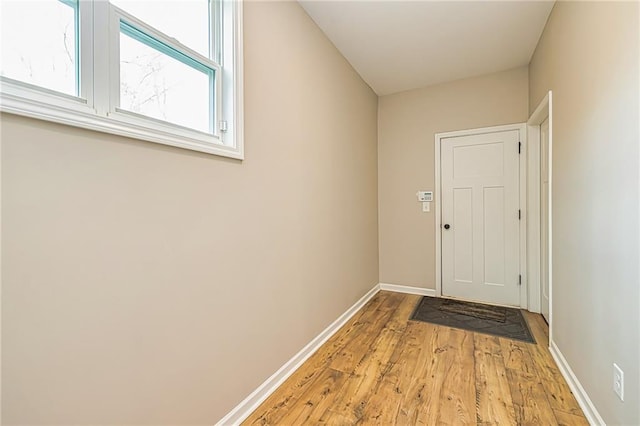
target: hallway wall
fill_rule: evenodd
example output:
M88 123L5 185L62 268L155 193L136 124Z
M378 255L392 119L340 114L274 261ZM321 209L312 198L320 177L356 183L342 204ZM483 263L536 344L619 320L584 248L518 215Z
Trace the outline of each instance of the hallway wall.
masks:
M378 282L377 217L377 97L296 2L246 2L244 15L245 61L245 161L240 161L9 115L2 115L2 424L211 425L222 417Z
M553 90L553 230L553 338L607 425L640 425L640 277L638 269L639 249L639 159L640 31L638 2L557 2L530 65L530 111L534 110L548 90ZM625 371L625 401L621 402L612 390L614 361Z
M526 67L442 84L380 97L378 111L378 149L379 247L380 281L384 283L405 285L431 289L435 289L435 209L440 207L432 203L431 213L423 213L415 194L419 190L437 191L435 186L434 134L443 132L523 122L528 119L528 71Z

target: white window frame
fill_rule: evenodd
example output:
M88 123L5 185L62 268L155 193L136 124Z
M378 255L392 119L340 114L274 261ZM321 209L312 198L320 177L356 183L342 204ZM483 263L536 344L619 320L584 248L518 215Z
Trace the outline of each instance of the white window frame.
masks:
M80 52L79 77L79 97L72 96L5 77L0 77L0 111L112 134L238 159L244 159L243 133L242 14L242 0L230 0L212 1L211 20L219 24L212 27L211 57L219 60L214 61L194 51L113 5L106 0L79 0L79 48ZM213 130L211 134L119 109L120 86L119 81L119 41L121 20L174 50L211 69L216 73Z

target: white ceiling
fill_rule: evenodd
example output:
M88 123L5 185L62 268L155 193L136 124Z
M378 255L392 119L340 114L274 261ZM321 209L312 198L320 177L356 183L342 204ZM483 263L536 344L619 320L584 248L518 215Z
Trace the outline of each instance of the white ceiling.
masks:
M397 0L373 1L300 0L301 5L363 78L377 94L384 95L453 80L510 69L528 64L553 6L553 1L401 1Z

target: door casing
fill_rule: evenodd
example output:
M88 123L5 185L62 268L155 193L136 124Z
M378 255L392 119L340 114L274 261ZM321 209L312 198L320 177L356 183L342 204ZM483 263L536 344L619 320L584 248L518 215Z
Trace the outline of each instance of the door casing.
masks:
M540 262L541 266L540 271L540 299L541 303L540 308L542 316L548 321L549 315L549 291L548 282L549 274L548 272L549 260L546 254L549 248L548 232L549 228L548 214L549 210L548 206L549 200L548 194L549 186L548 178L549 178L548 150L549 132L549 119L547 118L539 125L540 133L540 161L541 165L540 172L540 236L540 251L541 255ZM546 194L545 191L545 181L546 183ZM546 127L546 131L542 130ZM546 162L546 170L544 166Z
M529 145L528 154L529 158L528 162L529 168L528 178L529 204L528 252L529 276L529 311L541 313L541 300L540 296L541 284L541 261L540 192L540 124L548 117L549 122L548 149L549 187L548 192L548 274L549 296L549 333L551 342L553 333L553 277L552 248L553 230L552 211L553 175L552 171L553 145L553 92L549 90L531 115L527 123L527 129Z
M522 278L520 289L520 308L528 309L527 254L527 179L527 125L523 123L496 126L435 134L435 207L436 263L436 288L435 292L437 297L442 297L442 276L441 227L442 223L441 216L441 139L462 136L467 136L513 130L518 130L521 144L521 154L519 158L520 166L519 175L520 179L519 188L519 201L522 212L519 229L520 233L519 253L520 271Z

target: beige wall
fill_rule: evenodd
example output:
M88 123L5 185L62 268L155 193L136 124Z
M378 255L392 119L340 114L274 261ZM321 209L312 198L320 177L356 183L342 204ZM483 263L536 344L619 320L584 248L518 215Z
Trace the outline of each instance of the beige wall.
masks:
M638 179L640 134L638 129L639 105L639 3L589 2L557 2L530 65L530 108L531 112L549 89L553 91L553 338L607 424L640 425L639 369L640 349L640 290L638 268ZM625 403L620 402L612 390L613 361L625 371Z
M3 424L213 424L378 282L377 219L377 98L296 2L245 4L245 52L246 160L242 162L8 115L2 116L3 326L2 380Z
M527 120L528 86L527 67L443 84L381 97L379 101L378 118L378 170L380 282L428 288L435 288L435 209L440 207L432 203L431 213L423 213L415 194L419 190L436 191L434 169L434 133L523 122Z

